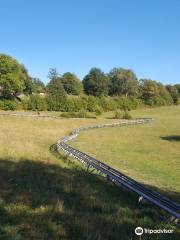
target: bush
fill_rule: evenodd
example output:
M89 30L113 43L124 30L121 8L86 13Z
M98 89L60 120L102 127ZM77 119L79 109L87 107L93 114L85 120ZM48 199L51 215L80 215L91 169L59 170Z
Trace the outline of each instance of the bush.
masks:
M74 117L75 113L71 112L63 112L63 114L62 112L60 116L64 118L70 118Z
M166 106L167 104L165 99L159 96L154 96L156 97L153 97L147 100L146 103L148 105L153 107L154 106Z
M6 100L5 102L4 100L4 110L16 110L17 109L17 105L16 102L12 101L10 101Z
M75 106L73 99L65 99L65 102L64 100L62 106L61 104L61 109L59 110L63 111L68 112L73 112L78 111Z
M47 109L47 105L46 98L40 96L35 94L36 95L31 95L27 103L27 108L28 110L37 111L46 111Z
M89 96L86 98L87 104L87 110L90 112L95 112L98 104L98 98L93 96Z
M51 96L47 96L46 100L47 102L47 110L50 111L62 111L62 105L61 101L65 101L61 98L59 98Z
M84 110L87 108L85 106L82 98L76 97L78 98L74 98L72 99L74 103L75 111L79 111Z
M129 112L127 112L127 111L123 114L122 119L128 119L128 120L132 119L132 117Z
M5 110L14 110L18 109L18 103L16 101L10 100L0 100L0 109Z
M78 97L63 97L65 98L59 97L57 98L52 96L48 96L47 98L48 110L50 111L54 111L71 112L79 112L80 110L87 109L84 106L84 100Z
M82 99L77 97L76 99L76 97L72 98L73 97L65 99L64 104L61 110L61 111L70 112L78 112L83 109L84 109L83 103Z
M4 108L4 101L0 100L0 109L3 110Z
M95 118L95 117L82 110L83 111L75 112L64 112L59 116L66 118Z
M98 116L102 115L103 111L102 107L101 107L97 105L95 109L95 115Z
M22 107L22 109L27 110L28 110L28 107L29 99L27 96L25 99L24 97L21 101Z
M135 109L137 109L141 104L142 106L142 102L138 99L133 97L120 97L115 99L117 103L117 108L125 111L129 111Z
M123 116L121 111L117 110L116 110L114 114L114 117L112 118L117 119L122 119Z
M117 101L116 101L113 99L108 99L108 109L106 110L110 111L113 111L117 109L118 107Z
M177 105L180 105L180 98L178 98L177 103Z
M82 110L78 112L77 115L79 118L90 118L90 116L86 111Z
M98 103L101 108L102 106L103 111L112 111L116 109L117 108L117 104L116 101L113 101L115 100L108 97L103 97L99 98L99 102L98 100L99 103Z

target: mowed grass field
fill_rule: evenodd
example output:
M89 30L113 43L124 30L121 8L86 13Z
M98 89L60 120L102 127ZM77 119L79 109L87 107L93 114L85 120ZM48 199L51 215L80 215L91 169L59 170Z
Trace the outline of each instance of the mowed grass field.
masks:
M155 120L151 124L110 128L96 129L81 133L79 137L73 142L73 146L89 154L132 177L141 182L159 189L176 198L180 197L180 106L175 106L171 107L165 107L153 109L137 110L132 112L133 117L151 117Z
M160 220L159 213L156 208L149 207L139 208L137 203L138 197L134 194L126 191L117 186L107 182L103 177L93 174L88 173L82 166L74 161L69 161L56 153L54 146L58 139L70 133L74 128L85 125L90 125L104 123L116 122L116 120L102 118L98 119L59 119L4 116L0 116L0 239L4 240L41 239L45 240L64 239L74 240L91 239L95 240L114 239L121 239L125 240L138 239L134 233L134 229L138 226L149 228L166 228L175 230L175 234L171 235L158 235L155 239L178 239L178 231L175 226ZM82 134L75 143L80 148L84 151L90 151L91 154L98 154L91 150L93 143L101 142L106 143L101 136L102 133L106 135L106 130L112 131L112 136L117 134L118 140L122 129L129 131L129 128L103 129L89 131L88 134L95 134L93 139L88 136L87 132ZM101 146L101 154L98 158L113 164L112 158L105 158L105 154L111 156L115 150ZM133 112L134 115L147 116L152 116L151 111ZM137 128L149 128L152 126L140 126ZM140 239L147 239L145 235ZM108 143L112 144L113 138ZM175 112L173 108L168 110ZM178 184L176 181L176 188Z

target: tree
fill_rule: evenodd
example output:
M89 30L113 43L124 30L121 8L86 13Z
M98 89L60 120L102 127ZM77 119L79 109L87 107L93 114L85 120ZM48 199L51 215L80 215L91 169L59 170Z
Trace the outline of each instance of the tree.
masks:
M17 62L17 60L9 56L4 54L0 54L0 86L1 96L5 98L12 98L23 91L26 88L25 84L28 78L28 74L25 71L22 65Z
M22 66L22 70L25 76L26 76L24 82L25 87L24 88L23 92L28 95L31 94L32 94L33 90L33 85L32 78L29 76L28 71L25 67L24 65L20 65Z
M179 93L177 88L176 87L176 86L171 85L167 85L166 88L172 97L172 98L175 104L176 103L178 102Z
M60 77L60 76L56 68L50 68L49 70L48 77L50 80L54 79L58 77Z
M179 95L180 98L180 84L175 84L174 86L177 88Z
M69 72L67 72L63 74L62 79L62 83L66 92L68 93L66 94L74 95L78 95L82 93L83 91L83 87L82 82L78 79L76 75Z
M66 94L66 93L62 84L62 78L58 75L56 71L53 70L52 72L51 69L49 75L50 81L47 86L47 96L48 110L59 111L63 110L62 109L62 103L63 105L65 100Z
M63 106L66 100L66 94L64 88L62 84L62 81L60 77L56 77L58 78L54 78L51 80L50 81L47 86L47 96L48 110L57 111L62 111L62 104Z
M153 106L160 106L169 105L173 103L172 97L171 96L163 84L162 84L150 79L141 79L140 82L141 97L145 102L147 104Z
M49 76L50 81L47 86L47 91L48 95L50 95L57 98L62 97L64 97L66 95L65 92L62 82L62 77L60 76L55 68L51 68L49 71L48 78Z
M108 77L99 69L97 68L92 68L88 74L84 77L83 81L84 91L89 95L100 96L104 96L108 95L109 81Z
M66 94L64 88L62 84L62 79L59 77L51 79L47 86L47 91L48 95L49 95L58 99L59 98L64 97Z
M36 93L45 93L46 92L46 88L44 83L39 79L38 78L34 78L32 79L33 87L33 92Z
M159 92L159 88L158 87L157 82L150 79L142 79L140 80L141 86L141 91L142 99L145 101L147 101L152 98L156 96L158 96Z
M121 95L125 95L126 97L130 95L132 96L136 96L138 93L138 81L136 76L134 72L131 70L120 68L115 68L111 70L109 74L110 82L110 95L120 96Z
M173 100L171 96L164 85L160 83L157 83L158 87L158 93L160 97L164 99L165 103L164 105L169 105L173 103Z

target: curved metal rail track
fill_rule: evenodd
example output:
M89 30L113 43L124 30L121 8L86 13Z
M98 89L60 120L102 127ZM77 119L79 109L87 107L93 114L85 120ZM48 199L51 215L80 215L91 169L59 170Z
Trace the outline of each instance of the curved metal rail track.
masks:
M142 118L144 119L129 120L125 120L118 123L100 125L83 127L73 130L70 135L61 139L57 143L57 148L58 150L62 149L67 154L74 157L78 160L84 164L89 168L93 168L107 176L109 180L121 185L134 192L141 196L148 201L161 208L172 215L176 219L180 220L180 204L177 203L171 200L157 192L143 185L122 173L102 162L74 148L67 144L70 141L78 136L80 132L90 129L97 128L109 127L124 126L131 125L144 124L152 122L152 118Z

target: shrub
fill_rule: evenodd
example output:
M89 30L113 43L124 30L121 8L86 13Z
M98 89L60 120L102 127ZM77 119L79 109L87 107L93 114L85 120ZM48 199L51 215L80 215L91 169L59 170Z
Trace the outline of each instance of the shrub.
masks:
M3 110L4 108L4 101L0 100L0 109Z
M16 102L12 101L10 101L6 100L5 102L4 100L4 110L14 110L18 107L17 106Z
M27 103L27 108L28 110L37 111L43 111L47 110L47 105L46 98L40 96L35 94L36 95L31 95Z
M180 105L180 98L178 98L177 103L177 105Z
M112 111L116 109L117 108L117 104L116 101L113 101L115 100L107 97L103 97L99 98L99 102L98 100L99 103L98 103L101 108L102 106L103 111Z
M122 119L123 116L121 111L117 110L116 110L114 114L114 117L112 118L117 119Z
M62 112L66 111L66 97L62 97L50 96L51 95L47 96L46 100L47 102L47 110L50 111L64 111Z
M75 112L64 112L59 116L66 118L95 118L95 117L82 110L83 111Z
M167 104L165 99L159 96L154 96L156 97L153 97L147 100L146 103L148 105L153 107L154 106L166 106Z
M58 106L57 98L56 97L48 96L47 97L47 110L50 111L60 111L59 104Z
M102 115L103 111L102 107L101 107L97 105L95 109L95 115L98 116Z
M79 118L89 118L91 116L89 115L88 114L86 111L82 110L78 112L77 115Z
M128 120L132 119L132 118L131 114L127 111L125 111L122 117L124 119L128 119Z
M87 110L86 109L86 107L85 106L82 98L76 97L78 98L74 98L72 99L74 103L75 111Z
M70 112L77 112L83 109L84 109L83 104L83 102L81 98L77 98L76 97L72 98L69 98L65 99L64 104L61 110L61 111Z
M69 112L73 112L77 111L75 106L74 103L73 99L65 99L65 101L63 101L63 105L62 105L60 110L62 111Z
M98 104L98 98L93 96L89 96L86 98L87 104L87 110L90 112L95 112L96 109Z
M104 110L102 111L108 111L108 99L105 97L101 97L97 100L100 100L98 102L99 106Z
M113 111L117 109L118 107L117 101L116 101L113 99L108 99L108 109L106 110L110 111Z
M62 112L60 116L64 118L70 118L74 117L74 113L70 112L63 112L63 114Z
M140 106L142 105L142 101L141 101L138 99L134 97L120 97L115 99L117 103L117 108L125 111L129 111L135 109L136 109Z
M27 110L28 110L28 108L29 98L25 97L27 98L23 98L21 101L22 107L22 109Z
M5 110L14 110L18 109L18 103L16 101L10 100L0 100L0 109Z

